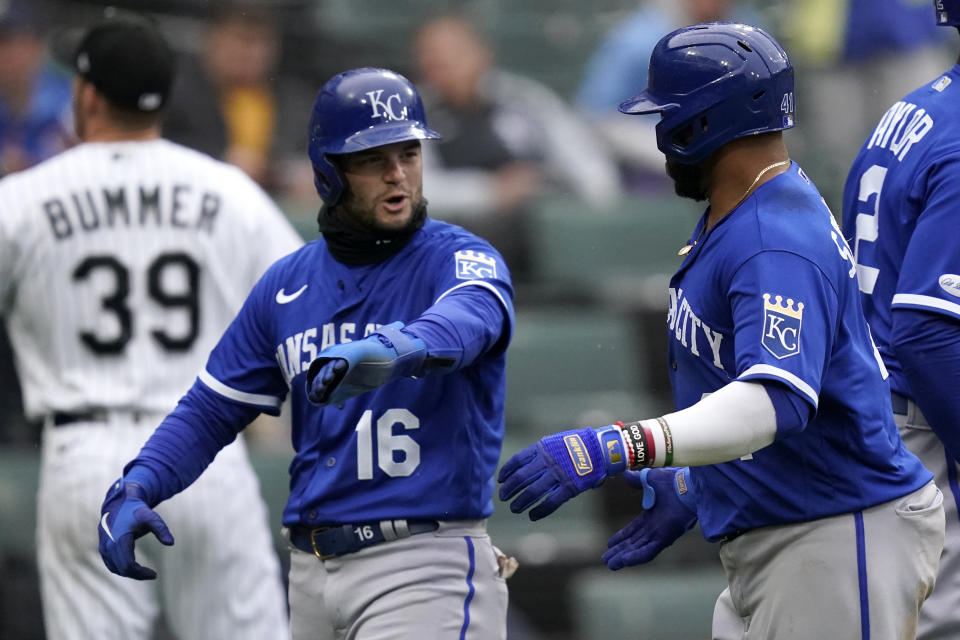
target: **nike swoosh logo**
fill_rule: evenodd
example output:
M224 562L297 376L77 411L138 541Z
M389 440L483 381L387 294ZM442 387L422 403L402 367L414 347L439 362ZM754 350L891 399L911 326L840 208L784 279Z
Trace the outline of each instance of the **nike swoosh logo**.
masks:
M107 523L107 519L109 515L109 512L103 514L100 524L111 541L115 541Z
M300 296L305 290L309 286L305 284L300 289L295 292L291 294L286 294L283 288L278 291L276 295L276 302L279 304L286 304L294 300Z

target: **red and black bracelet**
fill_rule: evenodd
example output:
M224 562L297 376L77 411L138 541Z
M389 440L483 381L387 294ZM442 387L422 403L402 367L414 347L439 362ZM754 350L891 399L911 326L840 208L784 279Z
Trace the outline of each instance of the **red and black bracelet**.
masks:
M625 435L625 439L630 450L630 468L642 468L652 466L654 462L656 453L655 448L654 441L648 429L641 424L642 423L638 421L625 424L621 423L617 423Z

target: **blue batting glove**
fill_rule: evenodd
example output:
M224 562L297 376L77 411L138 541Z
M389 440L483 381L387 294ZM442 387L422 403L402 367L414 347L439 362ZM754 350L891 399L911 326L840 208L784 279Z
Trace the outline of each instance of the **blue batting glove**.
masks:
M321 405L336 404L381 386L386 383L401 377L415 376L421 373L427 356L424 342L399 330L404 326L400 321L384 326L364 339L333 346L322 351L309 367L306 382L307 397L314 404Z
M630 485L643 490L642 507L644 511L628 525L614 534L608 541L608 549L601 558L611 570L645 563L651 560L694 526L697 520L696 502L689 476L689 468L668 468L644 469L639 472L629 471L623 475Z
M588 489L598 487L607 477L623 472L626 468L627 460L620 429L612 425L603 428L565 431L547 436L517 453L504 464L498 475L500 501L506 501L518 495L509 506L513 513L520 513L538 501L544 500L529 512L530 519L534 521L547 516L568 500Z
M102 516L98 530L100 540L98 549L108 569L112 572L122 576L142 580L155 579L157 574L154 570L136 563L134 552L134 540L151 531L166 547L174 544L174 539L162 518L145 503L146 495L142 487L134 483L128 483L122 478L113 484L107 494L101 509Z

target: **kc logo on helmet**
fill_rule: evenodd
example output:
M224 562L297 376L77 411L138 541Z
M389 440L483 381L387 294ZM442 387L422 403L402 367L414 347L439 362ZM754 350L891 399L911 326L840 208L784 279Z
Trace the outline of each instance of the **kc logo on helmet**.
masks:
M799 341L804 303L798 301L795 309L793 299L787 298L786 305L782 305L783 297L779 295L775 296L774 302L770 301L771 295L764 292L764 321L762 341L763 346L776 358L781 359L798 354L800 350L800 345Z
M396 120L406 120L408 112L407 107L403 105L402 99L399 93L390 94L385 100L382 97L384 89L366 92L372 109L371 118L383 118L388 122ZM403 108L398 113L394 110L395 106Z

